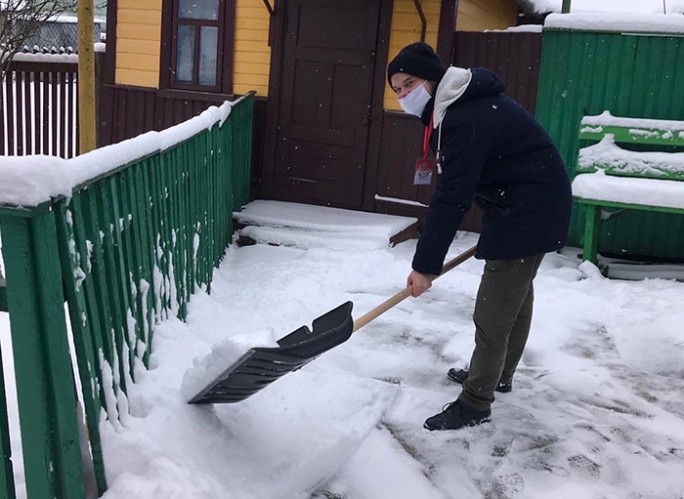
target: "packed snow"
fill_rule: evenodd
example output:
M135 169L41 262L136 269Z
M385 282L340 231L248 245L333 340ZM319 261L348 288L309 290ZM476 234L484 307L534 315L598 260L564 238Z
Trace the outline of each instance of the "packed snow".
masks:
M593 199L613 202L670 208L684 210L684 183L680 181L645 178L622 177L607 175L604 171L600 170L591 174L583 174L576 176L572 183L573 195L586 199Z
M491 423L455 432L430 432L422 428L423 421L459 395L460 387L446 379L447 368L467 366L473 345L472 311L483 263L472 258L439 279L423 297L406 300L354 334L349 340L238 404L191 406L185 402L201 384L196 380L221 372L252 341L268 344L350 299L356 318L404 287L416 240L376 249L293 248L261 244L230 248L214 276L211 296L200 292L190 303L187 323L169 319L156 328L151 370L141 372L129 395L130 415L122 415L121 424L101 423L109 490L104 499L315 498L376 499L405 497L426 499L496 497L549 498L684 498L684 314L684 283L662 278L630 282L604 279L596 267L580 260L572 249L545 257L536 282L536 308L530 340L510 394L497 394ZM476 234L459 233L448 255L449 259L476 242ZM7 342L6 314L1 315L2 339Z
M322 245L335 249L353 248L358 249L372 249L385 246L392 236L406 230L418 220L414 218L387 215L379 218L377 214L294 203L256 200L250 203L240 212L235 214L236 222L248 226L241 230L240 234L257 242L288 245L305 249Z

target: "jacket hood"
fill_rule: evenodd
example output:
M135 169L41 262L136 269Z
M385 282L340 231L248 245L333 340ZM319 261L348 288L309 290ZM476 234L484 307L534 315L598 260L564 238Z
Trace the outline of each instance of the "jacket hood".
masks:
M503 81L496 75L487 69L483 68L466 69L455 67L449 67L439 84L434 99L434 128L438 127L441 123L449 106L458 100L466 100L484 95L501 94L505 88Z

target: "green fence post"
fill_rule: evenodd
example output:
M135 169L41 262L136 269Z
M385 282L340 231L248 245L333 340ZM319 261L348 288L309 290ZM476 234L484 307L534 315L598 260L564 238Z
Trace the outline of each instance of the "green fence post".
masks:
M585 205L585 226L583 246L583 259L588 260L594 264L598 264L598 240L600 229L600 219L601 211L598 206L592 204L590 205Z
M75 389L67 336L62 285L62 275L58 251L54 213L50 211L35 212L28 216L9 216L5 210L0 216L0 230L4 241L3 252L7 276L7 295L10 317L27 495L29 499L78 499L84 497L83 478L76 413Z
M0 449L2 453L2 463L0 463L0 497L8 499L15 499L16 495L15 488L9 429L5 387L1 351L0 354Z

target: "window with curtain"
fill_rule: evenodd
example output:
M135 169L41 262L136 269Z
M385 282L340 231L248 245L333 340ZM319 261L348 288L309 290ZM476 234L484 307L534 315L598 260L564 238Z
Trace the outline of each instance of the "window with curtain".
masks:
M162 66L162 87L210 92L231 93L230 75L232 64L232 42L234 26L234 0L167 0L164 7L166 20L171 22L170 29L163 30L162 39L168 41L163 59L167 61L166 70Z

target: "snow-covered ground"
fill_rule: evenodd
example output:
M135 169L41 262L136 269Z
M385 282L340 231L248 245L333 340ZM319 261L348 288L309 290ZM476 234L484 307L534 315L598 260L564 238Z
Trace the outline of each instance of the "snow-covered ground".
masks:
M211 354L231 344L248 344L251 338L279 338L347 300L353 301L356 318L403 288L415 244L414 240L391 247L333 249L323 246L300 249L264 245L230 248L215 275L211 293L193 296L187 323L169 319L156 329L152 370L138 374L138 383L130 389L130 414L114 425L104 421L102 429L109 488L104 499L329 498L361 499L522 498L683 498L684 489L684 283L666 279L624 281L603 279L594 267L579 262L573 251L546 255L536 282L536 311L530 341L511 394L497 395L491 423L457 432L428 432L422 422L458 395L460 388L445 378L449 366L467 366L473 345L472 309L483 263L471 259L441 278L426 295L405 301L354 334L348 341L240 403L210 406L188 406L182 384L211 362L218 371L228 366ZM451 258L476 242L476 234L460 233L449 254ZM8 315L0 313L0 324L6 368L12 369L7 354Z

